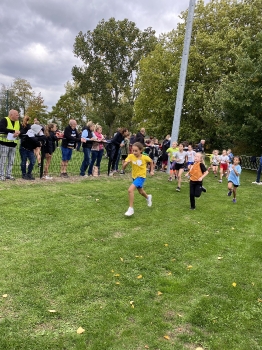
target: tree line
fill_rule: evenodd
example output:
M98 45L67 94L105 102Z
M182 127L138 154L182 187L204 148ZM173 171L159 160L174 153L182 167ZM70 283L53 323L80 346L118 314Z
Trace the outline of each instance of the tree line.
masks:
M100 21L93 31L81 32L76 36L73 51L74 55L82 60L82 65L72 67L73 82L66 84L65 91L51 111L47 113L41 96L21 93L15 103L21 108L26 105L27 113L29 107L34 110L28 102L37 98L42 101L40 113L62 127L66 125L69 118L75 119L81 125L86 121L92 119L99 121L106 133L112 134L118 126L123 125L134 131L144 126L149 134L161 138L171 132L185 31L187 11L181 13L181 20L176 29L161 35L157 38L153 29L149 28L142 31L132 22L127 19L117 22L114 18ZM194 141L205 138L209 144L216 148L230 147L241 153L260 153L262 125L261 107L262 87L262 0L212 0L206 4L201 0L196 5L194 19L179 139ZM2 116L6 104L1 97L7 93L2 89L0 99L0 111Z

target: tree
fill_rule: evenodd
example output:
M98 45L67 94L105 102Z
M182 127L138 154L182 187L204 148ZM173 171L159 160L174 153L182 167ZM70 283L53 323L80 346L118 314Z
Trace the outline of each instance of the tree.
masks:
M67 126L70 119L75 119L79 125L83 125L89 120L95 119L97 122L101 122L101 118L98 113L96 109L94 108L89 96L87 95L81 95L79 92L78 86L75 82L74 84L67 82L65 86L66 91L59 99L56 105L52 107L52 111L49 113L49 117L53 122L58 124L59 128L63 128Z
M183 108L181 119L180 138L198 142L200 138L206 138L215 148L231 143L225 129L221 136L221 131L226 125L222 123L221 110L217 105L216 94L224 78L237 70L236 63L241 52L241 46L246 37L252 38L261 29L262 9L262 0L212 0L205 5L203 1L199 1L196 7L194 19ZM137 81L138 96L135 102L135 121L142 123L146 116L146 127L153 128L157 136L171 131L179 72L184 38L187 11L181 14L182 21L176 29L162 37L155 51L141 60Z
M121 122L120 118L124 113L128 113L125 122L128 121L130 126L133 112L133 107L135 96L135 90L134 85L138 64L141 58L145 56L154 48L156 41L155 33L150 27L143 31L139 30L134 23L125 19L122 21L117 21L112 17L107 22L102 20L93 31L89 31L84 35L81 31L75 39L74 50L74 54L83 61L84 66L80 67L73 66L72 73L74 79L79 85L79 90L81 94L90 94L94 104L103 115L106 124L109 128L111 135L116 122Z
M0 109L1 117L5 117L10 109L15 109L19 111L23 115L28 114L31 118L32 121L34 117L42 118L46 118L47 114L46 110L47 106L44 105L44 100L40 92L37 96L32 89L31 84L25 79L19 78L15 78L10 86L6 86L2 84L0 95Z
M236 64L236 68L235 72L227 76L223 79L214 99L216 103L218 115L220 116L220 127L218 131L221 134L226 132L226 136L233 144L237 146L238 151L251 154L260 155L262 143L261 139L262 129L262 104L261 100L262 92L262 31L251 37L247 36L242 42Z

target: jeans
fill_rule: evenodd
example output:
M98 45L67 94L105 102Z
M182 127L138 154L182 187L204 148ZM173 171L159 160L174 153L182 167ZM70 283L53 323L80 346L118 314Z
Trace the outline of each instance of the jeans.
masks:
M257 177L256 182L260 183L258 182L260 182L260 178L262 169L262 165L260 162L257 172Z
M21 169L22 175L29 174L31 174L36 161L35 155L33 150L26 150L26 149L22 147L20 148L21 162ZM26 173L26 163L27 159L28 159L30 163L29 162L28 168Z
M100 165L104 151L103 149L102 149L98 151L92 150L91 153L91 162L88 170L88 174L91 175L92 173L93 167L96 160L96 166L97 166L99 170L99 175L100 173Z
M82 164L80 168L80 175L83 176L84 176L87 169L90 163L90 160L91 148L89 148L83 147L84 158Z
M120 159L119 153L120 149L119 147L121 146L113 144L112 145L112 146L110 154L110 158L112 161L112 162L111 166L112 170L116 170L116 166L118 155Z

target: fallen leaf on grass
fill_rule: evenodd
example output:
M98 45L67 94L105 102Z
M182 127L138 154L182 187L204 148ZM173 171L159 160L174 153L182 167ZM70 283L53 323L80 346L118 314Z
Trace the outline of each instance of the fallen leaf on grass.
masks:
M121 257L120 258L120 259L123 263L124 259Z
M204 350L202 347L198 347L194 350Z
M137 256L139 255L135 256L137 258L142 258L144 256Z
M137 278L138 279L142 279L143 276L142 275L138 275Z
M220 256L216 259L221 260L224 258Z
M189 271L193 266L192 265L188 265L187 268Z
M179 317L183 317L181 314L177 313L177 314Z
M52 313L56 313L56 310L48 310L48 312Z
M169 340L171 338L167 335L166 335L163 337L167 340Z
M258 297L258 302L262 302L262 299L259 299Z
M96 201L99 201L99 199L96 199Z
M176 261L176 259L174 258L172 258L171 261Z
M116 282L116 285L120 285L120 282Z
M233 282L232 285L234 287L236 287L237 283L235 282Z
M119 274L115 274L114 277L119 277L121 275Z
M147 345L144 346L146 347L144 348L149 349L149 346Z
M256 285L254 284L256 283L252 282L252 286Z
M234 230L234 227L232 227L232 230Z
M158 291L157 294L159 296L163 294L162 292Z
M112 274L114 271L115 270L111 270Z
M80 326L77 330L77 334L81 334L85 332L85 331L86 330L81 327Z
M167 243L163 245L166 247L169 245Z
M133 309L134 307L134 301L130 301L130 304Z
M5 295L2 295L3 298L7 298L8 294L3 294Z
M172 272L168 272L167 274L168 276L172 275Z

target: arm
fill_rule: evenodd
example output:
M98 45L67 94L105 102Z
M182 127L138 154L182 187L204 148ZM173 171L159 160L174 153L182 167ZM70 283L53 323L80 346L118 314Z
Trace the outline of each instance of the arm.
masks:
M150 165L150 175L152 175L153 177L154 173L154 164L152 159L151 158Z
M130 162L131 161L125 161L122 167L123 172L127 166Z
M240 175L239 171L238 173L235 167L235 165L232 165L231 170L232 171L234 171L235 175L238 176Z
M205 177L207 176L209 172L206 170L198 180L198 181L202 181L204 178Z

